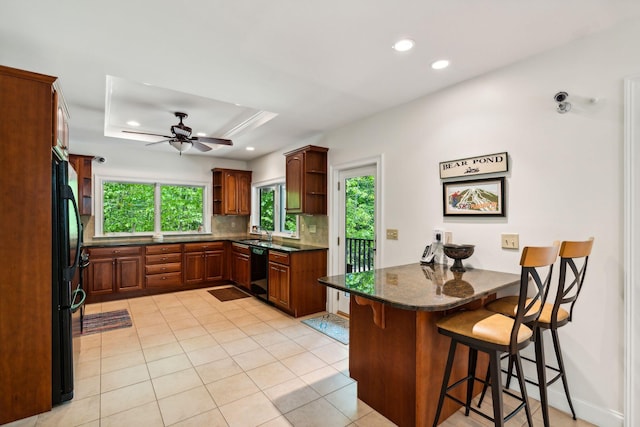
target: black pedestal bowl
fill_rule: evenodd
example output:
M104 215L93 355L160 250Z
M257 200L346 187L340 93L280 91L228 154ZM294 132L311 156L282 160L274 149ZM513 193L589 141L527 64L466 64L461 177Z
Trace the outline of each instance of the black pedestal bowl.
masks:
M462 272L466 271L462 264L461 260L469 258L474 252L475 245L465 244L444 244L443 247L444 254L448 257L454 259L454 264L450 268L451 271L455 271Z

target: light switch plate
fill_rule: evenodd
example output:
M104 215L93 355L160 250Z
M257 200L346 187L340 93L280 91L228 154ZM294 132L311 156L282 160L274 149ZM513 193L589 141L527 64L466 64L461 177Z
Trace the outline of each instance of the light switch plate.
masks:
M386 236L388 240L398 240L398 230L396 229L387 229L386 232Z
M510 233L502 233L501 236L502 248L509 249L519 249L519 236L518 234Z

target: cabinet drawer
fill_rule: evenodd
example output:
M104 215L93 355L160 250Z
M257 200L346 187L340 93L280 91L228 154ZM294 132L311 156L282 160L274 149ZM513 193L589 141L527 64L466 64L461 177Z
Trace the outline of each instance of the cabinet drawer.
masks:
M133 255L142 255L142 246L117 246L119 247L97 248L89 248L89 252L90 258L94 257L96 258L128 256Z
M150 245L146 246L146 254L151 255L155 254L174 253L181 253L181 244L168 244L166 245Z
M167 273L174 272L180 272L182 264L179 262L171 263L151 265L146 265L145 269L147 275Z
M182 257L182 253L166 253L168 254L148 255L146 257L146 264L160 264L180 262Z
M182 283L182 274L179 272L170 272L172 273L158 274L150 275L146 276L146 281L147 287L155 287L176 286L180 286Z
M288 253L278 252L269 250L269 261L287 265L289 265L290 261L290 257Z
M249 255L250 254L250 250L248 246L246 245L234 243L233 242L232 247L233 252L236 252L245 254Z
M184 244L184 252L198 252L214 250L224 250L224 242L220 241L221 242L212 242L192 243L188 243Z

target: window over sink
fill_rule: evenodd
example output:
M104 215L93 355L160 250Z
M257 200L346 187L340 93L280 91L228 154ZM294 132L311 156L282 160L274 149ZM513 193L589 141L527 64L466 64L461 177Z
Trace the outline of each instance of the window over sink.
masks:
M286 205L285 200L286 195L284 178L252 184L252 216L251 224L261 231L267 231L279 236L290 237L294 237L298 236L298 215L294 214L287 214L285 209Z
M184 234L208 232L210 212L207 201L207 183L182 183L135 181L119 178L97 178L98 197L96 201L96 236L127 236L161 234Z

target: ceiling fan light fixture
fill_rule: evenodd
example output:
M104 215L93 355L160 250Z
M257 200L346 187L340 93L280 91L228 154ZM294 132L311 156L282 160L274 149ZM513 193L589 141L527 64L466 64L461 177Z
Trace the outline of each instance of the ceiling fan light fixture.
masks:
M192 142L188 141L183 141L173 140L168 143L176 149L181 153L188 151L193 146Z

